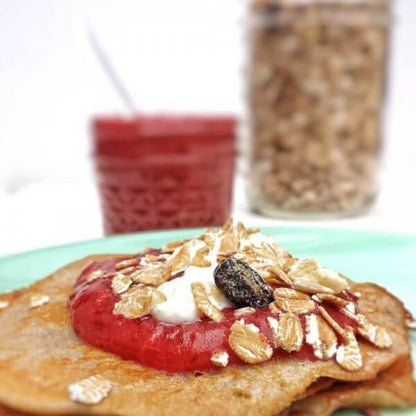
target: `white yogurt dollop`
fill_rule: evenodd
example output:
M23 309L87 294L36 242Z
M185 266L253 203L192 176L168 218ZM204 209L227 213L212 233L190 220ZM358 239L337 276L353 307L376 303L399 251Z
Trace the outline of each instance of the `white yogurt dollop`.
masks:
M158 291L162 292L166 296L166 301L156 305L152 310L152 315L159 320L175 324L194 321L198 318L199 314L192 293L191 284L196 282L205 284L208 287L215 286L214 271L218 264L217 257L221 243L221 239L219 233L212 233L215 243L213 248L206 257L211 263L211 267L200 267L190 266L184 271L184 275L164 283L158 287ZM261 247L262 242L273 242L272 237L266 236L258 232L249 235L248 239L241 241L241 247L252 246ZM220 310L232 306L232 304L223 294L220 299L210 298L211 302ZM190 253L192 257L197 251L205 245L202 241L200 243L194 244L190 247Z
M152 315L159 320L171 323L176 323L195 321L198 317L198 311L193 296L191 288L191 284L197 282L204 283L208 285L215 285L212 267L200 268L201 267L190 266L185 272L185 276L174 279L163 284L157 289L166 296L167 300L155 306L152 311ZM220 302L216 302L214 298L209 299L220 310L232 305L224 295Z
M164 283L158 287L158 291L162 292L168 300L155 306L152 310L152 315L159 320L175 324L194 321L198 318L198 310L194 300L191 287L192 283L198 282L208 285L215 285L214 275L214 271L217 265L217 256L221 239L218 238L213 249L206 258L211 262L211 267L200 267L190 266L184 271L184 275L175 279ZM211 296L210 301L220 310L233 305L223 294L219 302ZM196 244L193 248L191 255L195 253L200 246Z

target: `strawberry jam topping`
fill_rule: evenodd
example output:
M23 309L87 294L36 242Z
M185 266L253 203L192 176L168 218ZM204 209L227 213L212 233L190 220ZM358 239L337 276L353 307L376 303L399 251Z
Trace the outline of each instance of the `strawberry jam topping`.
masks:
M254 313L236 317L232 308L224 309L222 322L216 322L204 317L192 322L177 324L167 323L156 319L150 315L133 319L129 319L122 315L113 314L114 305L120 300L120 295L114 293L111 287L111 277L98 278L88 282L87 277L93 272L99 270L106 272L114 271L119 258L90 263L82 272L77 281L69 303L71 311L73 328L79 338L88 344L118 355L124 359L132 360L149 367L170 372L184 372L210 370L218 367L212 363L211 358L214 353L227 352L229 356L228 365L243 363L230 347L228 340L231 326L236 320L243 319L245 324L255 324L267 338L270 345L274 346L273 335L266 318L273 315L268 308L256 308ZM274 349L273 359L289 359L316 360L312 347L305 342L299 352L288 353L279 348ZM356 330L357 324L334 307L327 305L326 310L344 329L349 326ZM306 326L305 316L300 317L304 330ZM355 300L351 295L345 295ZM314 313L320 314L317 309ZM135 256L140 259L142 255ZM154 254L160 253L155 250Z

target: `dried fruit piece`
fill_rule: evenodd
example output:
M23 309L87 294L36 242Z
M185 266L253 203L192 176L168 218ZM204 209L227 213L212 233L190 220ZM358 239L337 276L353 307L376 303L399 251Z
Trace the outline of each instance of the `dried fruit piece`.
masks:
M132 288L122 295L121 300L114 305L114 314L118 315L122 315L130 319L138 318L148 314L153 306L167 300L164 294L149 286L140 285Z
M131 259L127 259L120 262L115 265L115 268L117 271L128 268L132 266L136 266L139 264L139 260L136 258L129 258Z
M219 263L214 272L214 277L216 285L222 290L227 298L240 307L246 306L257 307L262 307L266 306L273 301L273 296L271 288L263 280L260 275L247 264L237 259L230 257Z
M204 285L198 282L193 282L191 286L193 297L199 311L204 315L216 322L220 322L222 320L223 316L220 310L213 305L210 300L207 292Z
M210 261L206 259L206 257L209 253L209 247L202 247L202 248L198 250L192 260L191 265L197 267L208 267L212 266Z
M112 383L107 379L100 375L96 375L85 379L72 384L68 388L71 400L80 403L88 405L98 404L99 403L108 396L112 388Z
M279 310L286 312L290 312L298 315L302 314L306 314L314 310L316 306L315 303L311 300L298 299L276 298L274 303Z
M242 308L241 308L234 310L234 315L237 319L238 318L242 316L251 314L255 313L255 309L251 307L244 307Z
M220 352L214 353L211 357L211 362L215 365L221 367L225 367L227 366L229 361L229 357L228 353L224 351L225 352Z
M290 353L300 351L303 344L304 334L301 322L299 317L294 314L290 313L284 313L280 315L279 321L278 332L276 339L276 345L277 345L284 350Z
M285 288L284 287L280 288L274 289L273 294L275 298L299 299L302 300L311 300L310 296L306 294L296 290L289 288Z
M105 276L105 274L103 270L97 270L92 272L86 277L86 281L89 282L91 282L96 279L99 278L101 278Z
M326 288L331 289L331 292L321 291L324 293L338 293L344 290L348 287L348 281L337 273L337 272L327 268L322 267L318 261L312 258L313 259L302 259L293 264L288 274L289 279L305 282L309 281L312 284L319 285Z
M390 348L392 345L392 339L386 330L382 327L373 324L368 321L362 314L357 315L359 325L358 329L358 333L364 338L379 348Z
M273 354L273 348L268 343L266 336L260 332L259 328L252 324L247 324L242 320L234 322L230 329L229 342L231 348L240 359L245 362L251 364L257 364L269 360Z
M337 351L336 358L337 363L343 368L349 371L356 371L360 369L363 365L361 352L356 338L354 332L352 328L347 328L344 332L344 345L340 346Z
M172 271L170 267L160 266L154 267L148 267L140 269L129 276L135 283L140 283L157 287L163 283L169 280L172 274Z
M112 290L117 294L121 294L125 292L129 289L133 282L130 277L122 273L117 273L114 277L111 283Z
M337 336L329 324L319 315L312 314L312 315L306 317L306 342L312 346L316 357L322 360L326 360L335 356L337 349Z
M32 295L30 298L30 308L36 308L41 306L49 302L50 301L50 297L46 295L36 294L37 295Z
M8 308L10 304L8 301L4 301L0 300L0 310L2 310Z

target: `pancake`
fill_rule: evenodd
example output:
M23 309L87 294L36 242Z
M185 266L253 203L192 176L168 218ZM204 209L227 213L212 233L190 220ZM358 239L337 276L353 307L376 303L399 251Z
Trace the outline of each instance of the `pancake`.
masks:
M407 315L401 302L385 290L373 284L355 284L351 289L362 294L359 304L362 311L373 323L383 326L393 338L393 348L381 350L360 339L360 345L364 365L360 370L353 372L346 371L332 361L319 361L315 362L295 360L279 361L271 360L262 364L250 366L235 366L211 372L184 374L170 374L144 367L136 363L123 360L116 356L80 342L72 330L67 302L76 279L82 270L89 262L115 256L91 256L65 266L43 280L13 295L11 305L0 313L0 403L6 407L28 413L46 415L115 415L126 416L215 415L219 414L230 415L274 416L289 406L297 397L301 397L309 387L322 378L331 378L344 381L358 381L374 379L379 372L387 368L401 358L409 355L410 348L405 323ZM94 406L81 405L70 400L68 389L70 384L99 373L112 382L113 388L109 396L102 402ZM37 308L30 309L30 297L38 294L50 296L49 302Z
M326 416L330 415L335 411L342 408L355 408L359 409L370 408L404 408L412 405L416 405L416 384L413 378L413 366L410 356L400 359L388 369L381 373L373 380L355 383L353 384L344 383L336 385L327 390L320 392L293 404L288 411L283 414L286 416Z
M412 380L413 366L410 356L400 359L388 369L382 372L373 380L349 384L338 385L331 389L334 383L331 379L321 379L314 383L302 394L302 398L280 414L279 416L328 416L334 411L344 407L362 409L385 407L397 407L401 408L416 404L416 383ZM0 416L33 416L33 414L24 413L0 406Z

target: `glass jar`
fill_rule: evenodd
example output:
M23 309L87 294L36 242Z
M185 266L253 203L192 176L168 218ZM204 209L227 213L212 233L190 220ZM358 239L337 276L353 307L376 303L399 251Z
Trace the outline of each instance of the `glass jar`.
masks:
M107 235L147 230L222 225L230 215L231 208L235 153L235 138L236 122L234 118L222 116L143 116L132 117L97 117L93 122L93 155L103 215L104 228Z
M248 192L251 209L269 216L315 217L334 217L356 214L369 207L377 195L377 178L382 136L382 118L391 16L391 0L252 0L250 4L250 49L248 87L250 122L250 170Z

